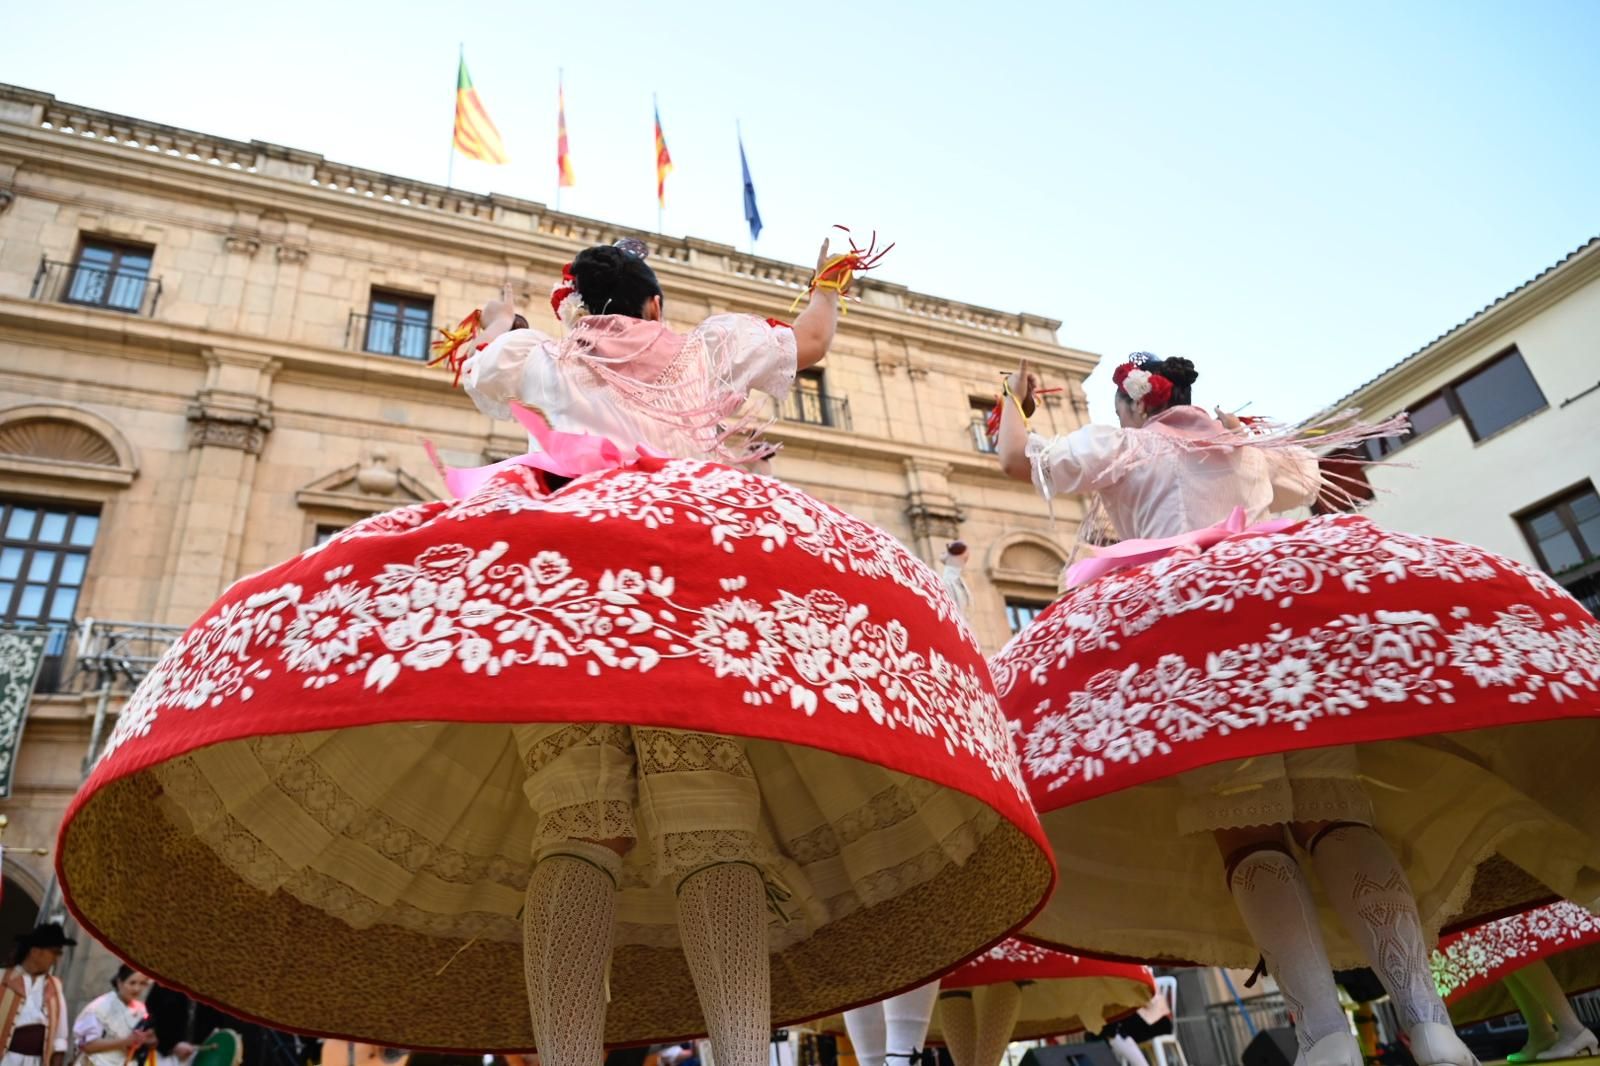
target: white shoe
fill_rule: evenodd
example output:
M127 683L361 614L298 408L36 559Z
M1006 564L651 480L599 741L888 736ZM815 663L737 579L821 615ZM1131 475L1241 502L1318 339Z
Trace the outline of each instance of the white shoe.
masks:
M1296 1059L1295 1066L1364 1066L1364 1060L1357 1040L1354 1035L1347 1032L1334 1032L1318 1040L1309 1048L1301 1050Z
M1423 1022L1411 1027L1408 1032L1411 1053L1418 1066L1479 1066L1478 1060L1461 1040L1452 1027L1443 1023Z
M1520 1049L1507 1055L1507 1063L1519 1064L1536 1061L1542 1053L1557 1043L1560 1036L1552 1027L1547 1034L1542 1032L1536 1035L1530 1032L1528 1042Z
M1593 1031L1584 1028L1571 1036L1561 1039L1537 1055L1539 1061L1567 1059L1600 1054L1600 1042Z

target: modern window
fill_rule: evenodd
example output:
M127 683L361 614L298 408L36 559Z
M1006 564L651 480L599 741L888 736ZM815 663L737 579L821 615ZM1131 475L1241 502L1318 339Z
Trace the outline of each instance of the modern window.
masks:
M1600 498L1592 484L1587 482L1518 516L1519 523L1542 568L1552 575L1557 575L1600 559Z
M46 691L53 690L59 678L91 551L99 528L99 516L91 510L0 498L0 622L49 626L51 630L39 686Z
M990 437L987 427L988 419L995 404L995 400L978 397L969 397L970 416L969 421L971 435L974 447L977 451L987 454L993 454L998 450L995 441Z
M850 425L848 405L846 398L830 394L823 371L814 369L800 371L785 405L785 417L792 421L815 425L848 429Z
M150 273L154 249L147 246L128 244L87 237L82 242L72 268L70 281L63 299L67 302L137 313L143 308L147 289L151 283Z
M1518 349L1512 348L1410 407L1411 429L1405 436L1369 441L1367 449L1369 457L1376 459L1396 451L1410 441L1460 415L1473 441L1482 441L1547 406L1547 401Z
M1005 601L1007 621L1010 630L1014 635L1031 623L1050 605L1049 601L1043 601L1008 598Z
M422 360L427 359L432 331L433 303L432 298L373 289L365 329L364 351Z

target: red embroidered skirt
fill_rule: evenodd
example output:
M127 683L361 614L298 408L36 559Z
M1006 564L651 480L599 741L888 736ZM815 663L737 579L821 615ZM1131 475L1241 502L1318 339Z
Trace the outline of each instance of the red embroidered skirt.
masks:
M1569 996L1600 987L1600 917L1576 904L1564 900L1443 937L1431 959L1434 978L1456 1024L1465 1025L1518 1010L1502 981L1508 976L1537 961L1545 961Z
M1594 801L1593 769L1600 756L1600 624L1550 578L1510 560L1470 546L1382 529L1362 517L1330 515L1269 534L1245 532L1203 550L1192 547L1070 590L990 661L1004 709L1012 721L1027 780L1061 866L1062 888L1026 934L1055 946L1120 957L1249 967L1258 955L1229 897L1211 834L1179 831L1196 806L1221 809L1230 826L1287 821L1284 804L1334 817L1352 788L1370 798L1372 821L1396 850L1416 892L1424 925L1433 933L1552 898L1600 899L1600 804ZM1365 964L1325 904L1323 930L1336 965Z
M760 789L762 837L787 900L770 932L775 1020L809 1018L923 983L1004 936L1031 915L1049 891L1054 873L982 655L935 574L885 533L772 479L706 462L646 460L541 494L530 470L505 470L465 501L410 506L366 520L288 562L238 581L169 651L124 708L103 758L71 807L60 835L59 877L72 910L95 936L156 979L280 1028L411 1048L530 1049L519 918L531 866L534 823L511 725L603 723L738 737ZM672 891L630 855L621 886L606 1039L627 1044L690 1036L705 1029L678 937Z

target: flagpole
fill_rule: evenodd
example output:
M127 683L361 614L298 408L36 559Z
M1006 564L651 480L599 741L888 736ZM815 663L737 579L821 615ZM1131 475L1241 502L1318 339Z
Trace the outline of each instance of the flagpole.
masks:
M747 166L744 155L742 143L742 121L736 118L736 140L740 151L742 172ZM753 232L750 233L748 246L750 256L755 257L756 238ZM747 225L747 231L751 228Z
M658 142L656 148L657 157L656 162L658 181L658 191L657 232L660 236L663 232L664 198L662 194L659 155L660 150ZM659 109L657 94L652 92L653 121L658 137L660 136Z
M562 169L562 161L559 144L559 129L558 132L558 180L555 201L556 212L561 212L562 192L564 173ZM564 123L564 68L558 68L558 99L560 106L559 120Z
M455 130L453 124L449 158L447 166L447 175L446 188L452 187L453 181L453 167L456 153L455 136ZM459 90L460 68L464 61L464 42L458 42L458 64L457 107L459 107Z

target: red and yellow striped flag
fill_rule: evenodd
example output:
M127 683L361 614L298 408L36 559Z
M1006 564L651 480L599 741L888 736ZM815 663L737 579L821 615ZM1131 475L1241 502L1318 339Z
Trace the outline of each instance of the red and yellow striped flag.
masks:
M472 84L463 55L459 64L454 134L454 145L468 158L493 164L506 164L508 159L500 134L490 119Z
M564 107L564 86L558 80L558 187L571 187L576 183L570 159L567 128Z
M672 161L665 140L659 116L659 109L655 107L655 138L658 205L664 207L664 185L666 176L672 169Z

